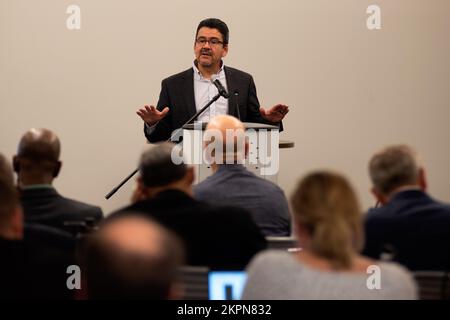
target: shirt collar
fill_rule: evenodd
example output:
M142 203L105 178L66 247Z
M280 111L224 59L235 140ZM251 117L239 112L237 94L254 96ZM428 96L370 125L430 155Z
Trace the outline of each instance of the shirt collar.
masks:
M199 70L197 66L198 63L197 60L194 60L193 65L194 75L194 79L197 80L204 80L204 78ZM224 64L222 60L221 61L221 66L217 74L216 74L219 79L223 74L224 72Z

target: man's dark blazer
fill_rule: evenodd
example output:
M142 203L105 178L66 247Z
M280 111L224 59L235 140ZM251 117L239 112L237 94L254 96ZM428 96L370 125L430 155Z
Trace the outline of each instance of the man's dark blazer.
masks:
M35 189L25 189L20 191L20 199L24 212L25 221L29 223L36 223L62 229L70 232L74 229L64 224L68 222L85 222L89 220L98 221L104 216L100 207L94 206L74 200L63 197L53 188L37 188Z
M406 266L411 270L449 270L450 266L450 206L436 201L420 190L408 190L395 194L387 204L379 208L369 210L365 222L366 242L363 254L373 258L379 258L383 251L387 251L394 255L394 260Z
M186 264L200 266L208 266L212 269L221 270L242 270L256 253L266 248L267 244L265 239L252 219L250 213L243 209L232 207L216 207L196 200L183 192L175 190L168 190L160 193L151 199L135 203L110 215L107 220L133 212L141 213L153 219L174 232L182 239L185 245L187 259Z
M243 165L237 164L226 164L218 166L218 170L212 175L208 177L194 187L194 194L196 199L213 204L220 205L232 204L235 206L248 210L251 214L253 219L265 236L290 236L291 232L291 218L289 210L288 202L282 189L272 182L257 176L248 170Z
M197 111L195 101L193 76L194 72L193 67L187 70L172 76L163 80L161 86L161 90L157 108L159 110L169 107L170 111L157 125L154 131L149 135L144 127L144 131L147 138L152 143L169 139L173 131L183 126ZM262 118L259 110L260 106L257 96L255 84L251 75L239 70L225 66L224 68L227 84L227 89L230 95L228 102L229 114L233 116L238 117L236 106L238 101L241 121L246 122L262 123L280 126L280 132L282 129L282 123L276 124L269 122ZM236 91L240 94L237 96L233 95Z

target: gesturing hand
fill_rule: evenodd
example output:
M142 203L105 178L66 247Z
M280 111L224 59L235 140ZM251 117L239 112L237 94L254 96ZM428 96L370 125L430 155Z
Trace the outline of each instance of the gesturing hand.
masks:
M288 106L281 104L277 104L267 111L260 107L260 111L261 115L264 119L274 123L277 122L281 121L289 111Z
M142 119L146 123L151 126L155 124L166 116L169 111L169 107L165 107L162 111L157 110L154 106L149 106L145 105L145 106L141 108L136 112Z

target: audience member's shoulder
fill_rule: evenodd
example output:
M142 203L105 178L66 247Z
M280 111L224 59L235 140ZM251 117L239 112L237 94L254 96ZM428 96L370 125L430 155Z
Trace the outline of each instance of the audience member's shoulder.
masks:
M220 206L205 202L198 201L208 208L208 211L214 214L214 216L221 217L221 219L236 221L246 222L250 222L256 225L253 219L252 214L248 209L241 207L229 205L220 205Z
M270 269L273 265L275 267L284 261L295 261L294 257L290 253L280 250L265 250L255 255L249 264L247 268L250 271L256 271L259 269Z
M37 223L25 223L24 228L24 234L25 238L30 237L30 238L37 237L44 239L49 239L56 240L54 239L66 240L69 242L74 244L75 240L73 236L69 233L65 231L58 228L53 227Z
M441 210L449 214L450 214L450 204L439 200L437 200L433 198L431 198L433 202L441 208Z
M395 262L388 262L378 261L377 264L380 267L381 271L386 273L387 274L385 275L402 277L406 279L408 278L412 278L412 274L411 273L407 268L400 264Z
M69 233L59 229L44 225L33 223L29 224L27 223L24 227L24 242L30 254L30 257L34 257L35 260L45 264L51 261L72 261L75 248L76 248L76 240L74 236Z
M208 192L213 192L213 187L212 189L209 185L210 179L207 179L211 177L208 177L208 178L201 182L193 186L193 189L194 195L197 199L199 197L201 198L206 194L210 193Z
M254 220L251 212L243 207L229 206L217 206L205 203L205 206L208 206L209 210L208 216L215 217L213 218L219 220L223 223L227 222L226 223L230 225L234 224L234 231L247 229L247 232L252 229L257 230L260 234L260 229Z
M247 174L252 176L253 177L255 181L257 181L261 184L269 188L279 191L283 192L281 188L275 183L269 180L262 178L264 177L259 176L252 172L248 170L247 169Z
M401 265L397 263L393 262L379 262L377 264L380 268L380 277L381 275L382 286L390 288L394 295L398 293L402 295L401 299L416 299L418 295L418 289L412 273L408 269Z
M97 216L103 216L103 212L101 208L98 206L93 205L73 199L65 197L63 197L66 206L71 209L75 209L78 211L77 212L94 215Z
M392 217L392 213L391 215L390 210L387 206L383 206L379 207L373 207L369 208L364 216L364 218L366 222L376 220L382 220L386 218Z
M247 217L251 218L251 214L247 209L240 207L228 205L221 206L212 204L203 201L199 201L199 203L203 204L203 205L208 207L210 210L218 215L222 215L225 217L229 216L230 217L240 217L247 218Z
M144 216L149 216L151 215L150 211L154 213L153 206L152 207L153 202L150 200L146 200L142 201L138 201L130 204L126 206L120 208L114 211L107 215L106 219L109 221L114 220L112 219L120 218L131 215L136 215L136 214Z

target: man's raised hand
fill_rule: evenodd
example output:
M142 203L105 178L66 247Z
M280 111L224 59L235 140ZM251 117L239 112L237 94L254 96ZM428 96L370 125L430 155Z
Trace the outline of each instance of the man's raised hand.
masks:
M150 126L154 125L165 117L169 111L169 107L165 107L162 111L157 110L154 106L150 106L146 105L145 106L139 109L136 113L140 116L142 120Z
M289 107L285 105L281 104L277 104L267 111L262 108L260 108L260 112L262 117L267 120L275 123L281 121L289 111Z

